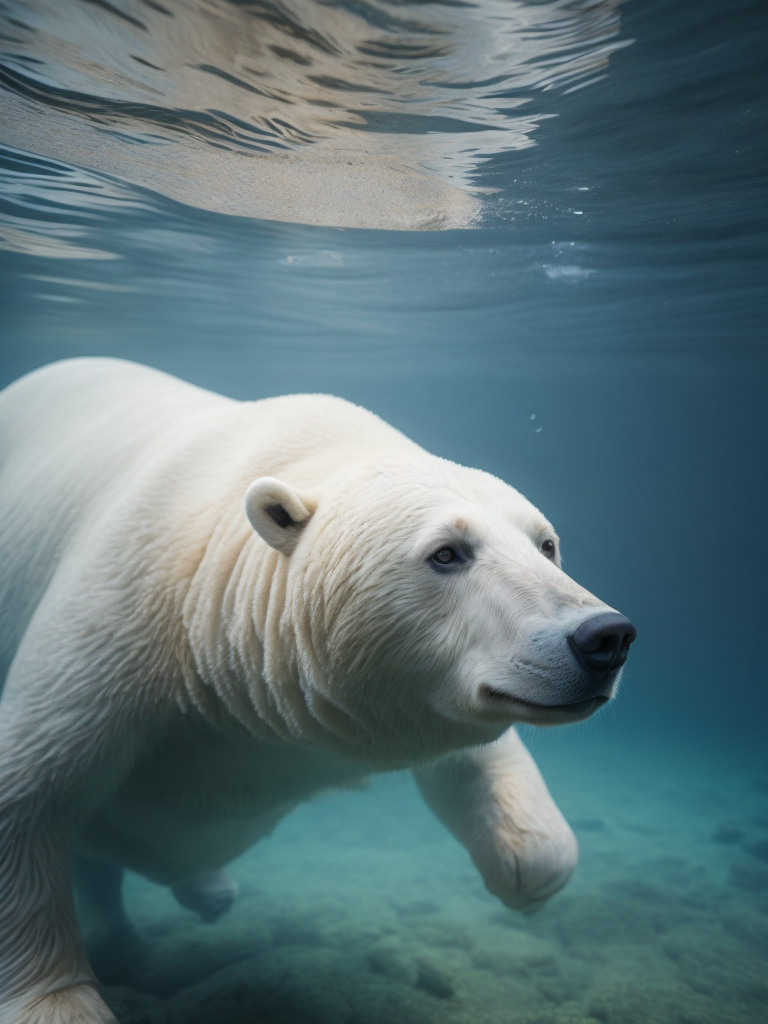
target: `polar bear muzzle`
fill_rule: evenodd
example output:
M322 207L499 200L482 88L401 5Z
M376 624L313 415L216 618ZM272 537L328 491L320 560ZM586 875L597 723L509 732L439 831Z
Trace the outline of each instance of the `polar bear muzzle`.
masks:
M536 725L554 725L583 720L594 713L614 696L630 646L638 633L630 620L618 612L608 611L592 615L563 632L559 629L543 631L534 637L535 647L548 649L547 656L536 661L529 655L513 662L517 677L507 680L485 680L480 687L481 709L507 715L517 720ZM545 686L541 682L549 675Z

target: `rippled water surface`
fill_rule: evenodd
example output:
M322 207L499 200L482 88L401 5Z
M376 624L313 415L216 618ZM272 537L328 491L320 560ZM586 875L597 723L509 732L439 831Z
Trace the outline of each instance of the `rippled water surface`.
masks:
M307 808L238 866L244 901L231 917L207 930L146 884L130 881L133 905L155 953L150 975L108 996L125 1022L332 1024L478 1024L756 1024L767 1017L768 893L765 657L766 323L767 18L758 0L449 0L445 2L269 0L0 0L0 384L57 357L103 353L139 360L236 397L328 390L366 405L439 454L493 471L518 486L557 524L569 574L632 617L640 628L618 702L577 732L532 737L533 747L582 843L582 867L572 887L536 919L512 918L483 892L464 853L429 819L404 779L378 781L370 794L343 795ZM454 990L448 998L419 987L424 956Z
M761 78L763 14L755 3L642 3L488 0L478 3L236 3L225 0L152 1L4 0L0 5L1 251L4 257L6 335L28 352L25 338L54 355L62 345L147 344L161 362L171 354L170 339L206 346L211 332L218 348L281 359L290 351L348 352L367 363L388 363L406 347L411 359L467 359L482 373L485 358L516 364L555 348L563 361L583 351L658 352L665 362L682 352L748 355L762 345L762 280L759 260L765 238L765 108ZM383 228L463 228L466 232L388 234Z
M578 5L560 0L531 4L510 0L485 0L481 3L330 3L302 0L274 3L191 0L168 5L128 0L119 4L41 0L9 14L2 83L7 91L7 142L97 169L203 209L305 223L404 228L467 226L480 216L474 171L493 154L528 148L547 111L535 101L543 91L570 92L603 77L611 55L630 41L620 40L617 1Z

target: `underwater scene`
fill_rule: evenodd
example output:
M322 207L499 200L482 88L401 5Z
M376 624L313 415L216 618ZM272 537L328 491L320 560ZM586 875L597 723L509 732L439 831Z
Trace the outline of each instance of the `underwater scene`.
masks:
M406 764L321 786L226 867L234 885L212 912L131 870L122 882L129 940L105 933L87 898L77 897L80 928L109 1015L29 1015L18 1002L19 977L36 953L10 953L14 929L0 920L0 1024L423 1024L762 1024L768 1020L768 678L765 519L768 506L767 17L761 0L84 0L0 0L0 388L58 359L107 356L142 364L233 399L329 393L367 408L432 454L491 473L523 493L557 530L564 572L638 629L617 691L600 711L573 724L516 726L579 845L578 866L564 888L522 912L491 893L468 851L428 808ZM17 857L6 876L0 853L0 918L28 866ZM16 707L6 692L0 719Z

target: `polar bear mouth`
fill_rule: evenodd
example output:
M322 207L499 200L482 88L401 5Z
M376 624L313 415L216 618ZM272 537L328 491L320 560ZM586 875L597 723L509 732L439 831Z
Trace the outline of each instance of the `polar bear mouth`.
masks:
M610 697L606 695L597 695L571 702L559 704L545 704L519 698L501 690L486 685L481 688L481 693L500 709L504 709L512 717L520 716L522 720L541 721L551 720L556 717L561 720L578 719L588 717L607 703Z

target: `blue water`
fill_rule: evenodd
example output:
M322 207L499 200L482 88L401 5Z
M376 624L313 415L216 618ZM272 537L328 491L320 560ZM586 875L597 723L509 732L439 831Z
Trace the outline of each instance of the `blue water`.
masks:
M487 895L466 854L426 813L406 775L375 780L368 792L330 795L303 808L233 868L244 890L238 907L209 927L142 880L129 881L128 901L153 950L151 977L105 991L124 1022L487 1022L491 1024L717 1024L768 1020L764 964L768 948L768 777L765 668L766 346L766 16L758 0L423 3L237 3L226 0L4 0L0 4L0 385L57 357L104 354L138 360L238 398L327 390L366 405L436 453L498 473L539 505L560 531L568 574L634 619L639 631L616 703L582 727L525 736L582 844L581 867L568 889L532 919L515 916ZM418 982L425 957L453 992L439 996Z

